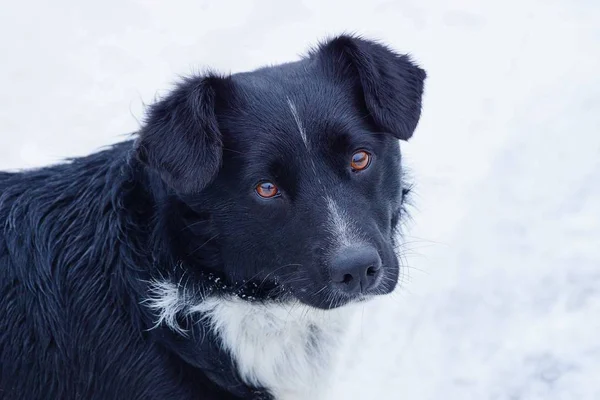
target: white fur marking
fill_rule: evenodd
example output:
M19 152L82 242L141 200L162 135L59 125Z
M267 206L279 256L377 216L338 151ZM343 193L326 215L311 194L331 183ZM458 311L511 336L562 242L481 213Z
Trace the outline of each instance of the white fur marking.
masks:
M296 107L289 97L287 99L288 105L290 109L296 123L302 139L304 143L308 150L308 142L306 132L300 118Z
M334 356L349 323L349 309L322 311L297 304L252 304L233 297L227 300L214 298L206 300L196 308L206 314L222 341L223 347L229 351L236 362L239 374L247 384L266 387L272 392L277 399L315 399L326 390L333 367Z
M331 197L326 197L329 214L329 220L331 233L337 238L340 246L354 246L363 241L359 236L358 232L354 230L349 221L349 219L339 208L335 202Z
M287 97L287 102L295 121L304 144L306 148L310 151L309 145L305 129L300 118L296 107L289 97ZM314 159L311 158L310 161L312 170L317 180L321 186L323 186L315 164Z
M185 301L185 296L181 294L177 285L173 283L165 281L155 281L150 286L150 293L149 298L143 303L147 303L149 308L158 314L158 318L155 325L156 328L163 323L173 330L183 335L186 335L185 330L180 327L176 318L177 314L184 311L186 307Z
M251 303L236 297L209 297L195 304L182 298L182 293L175 284L168 282L158 282L153 285L152 297L148 300L151 308L159 312L159 323L164 323L175 331L182 332L176 321L175 314L180 313L188 317L194 314L208 321L226 351L230 353L244 382L250 385L268 389L277 399L294 400L307 399L316 400L326 393L336 360L337 350L349 328L354 309L352 305L326 311L313 308L297 303Z

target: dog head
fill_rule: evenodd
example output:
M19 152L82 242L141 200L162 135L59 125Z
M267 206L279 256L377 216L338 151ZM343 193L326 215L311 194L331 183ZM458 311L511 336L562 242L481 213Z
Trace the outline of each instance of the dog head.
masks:
M172 214L178 243L175 250L190 275L209 274L224 282L223 288L239 285L255 287L262 295L275 299L293 298L313 307L327 309L394 290L400 268L394 250L395 229L401 214L404 193L399 140L409 140L419 120L425 72L403 55L399 55L382 45L356 37L339 36L320 45L299 61L224 77L210 74L185 80L168 96L151 107L137 145L138 158L164 181L178 201L178 212Z

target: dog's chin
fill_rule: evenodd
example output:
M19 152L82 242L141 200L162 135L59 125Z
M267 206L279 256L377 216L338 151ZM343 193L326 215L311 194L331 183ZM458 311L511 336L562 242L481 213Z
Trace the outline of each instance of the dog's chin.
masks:
M304 298L300 297L296 298L303 304L320 310L333 310L352 306L353 305L366 303L377 297L377 295L369 294L354 296L350 296L332 293L331 296L323 298Z
M308 296L306 295L294 296L300 302L311 307L323 310L332 310L344 307L350 307L359 304L364 304L384 295L389 294L393 289L383 291L383 290L351 295L331 289L324 293L319 293L319 295Z

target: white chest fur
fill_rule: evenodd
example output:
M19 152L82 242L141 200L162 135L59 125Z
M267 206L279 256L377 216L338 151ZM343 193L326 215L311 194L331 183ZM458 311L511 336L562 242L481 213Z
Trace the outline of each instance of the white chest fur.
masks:
M157 325L164 323L176 332L185 334L178 325L176 315L181 314L192 317L198 316L207 321L221 341L224 349L230 353L244 382L252 386L266 388L280 400L318 400L326 390L354 312L354 306L347 306L333 310L325 311L305 306L299 303L251 303L236 297L209 297L197 303L180 291L176 284L166 281L153 283L147 303L158 315Z
M190 308L190 312L197 312L209 319L211 325L222 341L223 347L232 355L242 379L249 385L268 388L279 399L319 399L319 395L327 388L339 348L348 329L352 313L351 309L345 308L328 311L317 310L298 304L252 304L232 296L228 299L218 298L207 298L201 303Z

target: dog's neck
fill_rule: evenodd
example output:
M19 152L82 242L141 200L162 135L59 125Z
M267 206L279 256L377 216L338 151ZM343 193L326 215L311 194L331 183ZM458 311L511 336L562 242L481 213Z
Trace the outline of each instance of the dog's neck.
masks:
M251 304L238 298L223 299L209 298L197 306L198 311L210 320L210 324L217 333L224 349L232 355L241 379L250 386L267 388L278 399L320 399L327 387L335 362L338 348L347 330L352 313L350 308L325 311L312 308L295 303L280 304L276 303Z
M155 285L148 305L159 317L157 322L166 325L178 334L187 335L178 322L177 316L185 316L200 322L215 335L222 350L231 356L239 377L247 386L266 389L277 399L319 399L326 390L331 374L334 369L339 348L349 327L353 313L352 305L329 311L315 309L296 302L250 302L235 296L209 296L199 301L181 297L182 293L174 283L160 282Z

